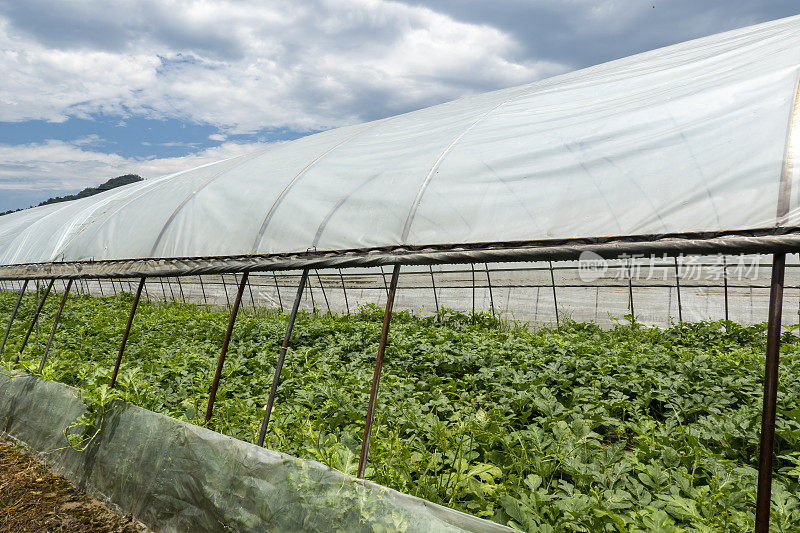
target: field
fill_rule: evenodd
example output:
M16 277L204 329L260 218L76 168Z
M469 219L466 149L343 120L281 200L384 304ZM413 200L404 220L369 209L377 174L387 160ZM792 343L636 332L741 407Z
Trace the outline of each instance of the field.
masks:
M393 320L380 389L366 477L389 487L527 531L752 531L766 327L745 327L729 322L694 323L661 330L621 324L609 331L584 323L568 323L557 329L530 330L487 317L444 312L441 322L400 311ZM107 387L132 298L128 294L112 297L70 296L43 377L87 389L94 410L116 397L200 425L228 317L227 311L182 304L140 303L115 392ZM350 317L300 313L266 441L267 447L318 461L352 474L356 469L383 310L368 306ZM210 428L252 443L257 435L287 317L279 314L246 312L238 317ZM772 514L774 531L800 531L800 344L794 331L785 331L781 354ZM32 339L21 361L27 371L35 372L59 298L50 297L37 348ZM9 369L33 308L33 295L26 297L3 356L3 365ZM4 328L17 295L0 293L0 319Z

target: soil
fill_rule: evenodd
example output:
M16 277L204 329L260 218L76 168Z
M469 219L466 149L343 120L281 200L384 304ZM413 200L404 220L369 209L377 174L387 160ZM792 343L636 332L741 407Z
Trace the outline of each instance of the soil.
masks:
M0 533L11 532L88 532L145 533L149 530L131 516L123 517L113 512L99 501L89 496L62 477L56 475L45 465L36 461L20 446L0 440Z

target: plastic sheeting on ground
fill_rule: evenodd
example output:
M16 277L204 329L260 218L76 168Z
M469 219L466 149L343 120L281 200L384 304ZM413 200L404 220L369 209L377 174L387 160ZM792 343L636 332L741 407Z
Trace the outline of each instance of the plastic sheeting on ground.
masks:
M131 405L117 404L102 423L100 432L85 451L70 449L62 430L86 411L77 389L24 374L0 374L0 432L28 445L41 459L84 490L159 531L437 531L501 532L514 530L343 474L314 461L302 460L247 443Z
M798 105L798 76L800 72L800 17L791 17L652 51L523 86L478 95L370 123L328 131L274 146L265 151L126 186L85 199L45 206L0 217L0 265L62 261L218 256L303 252L310 248L330 251L376 247L705 232L800 226L800 123Z

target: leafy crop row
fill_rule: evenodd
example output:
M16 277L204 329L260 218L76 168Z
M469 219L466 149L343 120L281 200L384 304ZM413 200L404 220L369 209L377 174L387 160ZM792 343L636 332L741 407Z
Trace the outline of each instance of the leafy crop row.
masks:
M528 531L750 531L753 527L765 336L764 326L744 327L728 321L684 324L665 330L623 325L607 331L586 323L568 323L557 329L516 329L489 317L446 312L440 323L405 311L394 315L381 385L366 477L393 488ZM351 317L300 313L266 441L268 447L321 462L351 474L355 472L383 310L367 306ZM228 313L189 305L140 303L115 394L140 406L195 423L201 423ZM287 317L277 313L244 313L238 318L210 428L247 441L255 441ZM109 397L107 386L131 301L128 294L112 297L73 296L68 303L43 377L87 389L98 397ZM800 531L800 345L788 331L782 345L773 494L773 530ZM2 360L8 369L33 309L33 296L27 296ZM35 372L42 347L31 343L20 362L28 372ZM0 318L6 321L17 295L0 293ZM47 305L43 324L48 328L57 304L55 297Z

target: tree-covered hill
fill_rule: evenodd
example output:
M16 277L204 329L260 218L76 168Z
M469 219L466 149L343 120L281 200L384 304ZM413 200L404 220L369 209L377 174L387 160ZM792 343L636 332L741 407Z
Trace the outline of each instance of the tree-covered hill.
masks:
M107 190L144 180L137 174L127 174L110 179L96 187L89 187L82 190L75 194L50 198L38 204L34 207L78 199L94 195ZM0 216L21 210L17 209L0 213Z

